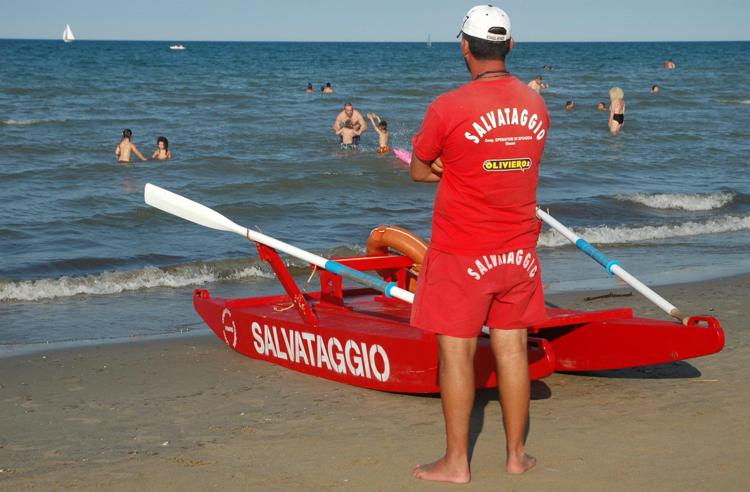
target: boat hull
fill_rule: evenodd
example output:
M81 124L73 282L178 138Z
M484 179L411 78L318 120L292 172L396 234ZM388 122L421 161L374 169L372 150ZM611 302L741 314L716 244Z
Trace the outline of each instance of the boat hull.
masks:
M315 327L301 322L289 305L289 297L282 296L234 300L211 297L207 290L197 289L194 296L195 309L219 338L235 351L251 358L267 361L303 373L351 385L386 391L410 393L434 393L439 391L438 376L438 348L436 335L414 328L408 324L409 305L364 294L352 300L353 308L317 306L316 313L320 321ZM547 340L531 337L529 345L530 378L538 379L551 375L556 364ZM496 383L495 364L488 337L479 337L475 362L476 388L494 387Z

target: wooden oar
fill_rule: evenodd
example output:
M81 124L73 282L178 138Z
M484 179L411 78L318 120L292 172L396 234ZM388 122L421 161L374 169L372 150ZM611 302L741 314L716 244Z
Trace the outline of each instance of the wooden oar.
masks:
M364 285L380 291L389 297L394 297L413 304L414 294L398 287L395 282L386 282L378 277L366 274L334 261L319 256L283 242L256 231L240 226L221 214L203 205L152 184L147 183L144 190L144 199L147 204L171 214L200 225L210 228L235 233L243 236L252 241L260 243L280 251Z
M560 233L577 247L604 267L609 274L617 276L644 296L668 314L686 324L689 318L681 313L676 307L622 268L617 260L613 260L579 236L541 209L536 208L536 216ZM407 163L411 162L411 152L403 149L393 149L398 158Z

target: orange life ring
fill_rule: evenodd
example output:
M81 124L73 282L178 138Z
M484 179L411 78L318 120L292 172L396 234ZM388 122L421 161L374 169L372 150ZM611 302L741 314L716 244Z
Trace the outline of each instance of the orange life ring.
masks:
M416 288L416 279L427 250L427 243L417 235L404 228L397 226L386 226L382 225L373 229L370 234L367 241L367 256L380 256L389 254L389 248L407 257L413 261L414 265L411 270L411 274L407 284L409 290L414 292Z

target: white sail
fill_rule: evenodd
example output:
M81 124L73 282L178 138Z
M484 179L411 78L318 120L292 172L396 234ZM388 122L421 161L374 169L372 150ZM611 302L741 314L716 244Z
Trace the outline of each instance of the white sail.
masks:
M63 41L67 43L75 40L75 37L68 23L66 26L63 35Z

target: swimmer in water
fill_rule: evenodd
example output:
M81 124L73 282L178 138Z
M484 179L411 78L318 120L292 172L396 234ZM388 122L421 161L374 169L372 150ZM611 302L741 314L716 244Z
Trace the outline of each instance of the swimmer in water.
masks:
M609 92L611 102L610 105L610 116L608 124L611 133L614 134L619 133L624 123L625 104L624 101L624 93L622 89L618 87L612 87Z
M597 111L601 112L605 112L607 108L606 105L607 104L603 101L600 101L597 105Z
M527 84L532 89L539 94L541 94L542 90L548 88L549 84L543 83L543 79L541 75L537 75L534 79Z
M371 113L367 113L368 118L372 124L379 137L379 146L376 152L383 154L390 152L390 148L388 145L389 136L387 126L387 122L381 119L377 114Z
M122 131L122 139L115 149L115 154L117 157L118 162L125 163L130 163L131 152L135 153L142 161L147 160L132 142L132 132L129 128Z
M314 91L312 83L308 83L306 88L306 92L308 93L312 93Z
M574 101L570 100L568 100L565 105L565 108L567 112L572 112L575 106L575 105Z
M659 93L660 89L661 88L657 85L653 85L651 89L651 93L655 94Z
M322 88L322 92L325 94L333 94L334 92L334 90L330 82L327 82L325 86L325 87Z
M360 136L354 128L354 125L351 119L347 119L344 123L344 125L335 133L341 137L341 142L340 144L342 149L356 149L357 145L354 141L355 137Z
M172 160L172 154L168 147L169 145L167 138L163 136L159 136L157 139L157 148L153 154L152 157L153 160Z
M672 70L676 69L676 65L673 61L672 59L669 59L665 61L663 65L666 70Z

